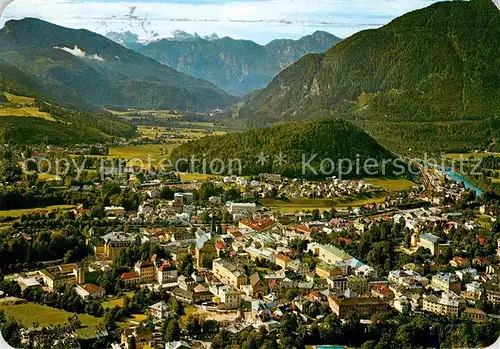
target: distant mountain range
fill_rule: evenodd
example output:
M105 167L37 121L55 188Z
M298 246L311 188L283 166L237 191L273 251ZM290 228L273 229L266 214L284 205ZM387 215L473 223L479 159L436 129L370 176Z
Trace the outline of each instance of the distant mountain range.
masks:
M248 40L236 40L228 37L220 38L215 34L203 38L196 34L193 35L182 31L177 31L169 38L159 40L146 44L141 43L137 35L129 32L121 33L110 32L105 36L121 44L186 74L209 81L230 93L236 95L244 95L254 90L263 88L280 72L306 54L323 52L342 40L326 32L319 31L298 40L275 40L264 46Z
M75 30L62 27L38 19L28 18L25 19L8 21L0 33L0 91L23 92L40 96L45 100L54 102L60 105L95 107L111 106L145 108L174 109L172 108L204 110L228 106L237 99L209 82L186 75L120 45L104 37L86 30Z
M192 34L181 30L176 30L169 37L161 38L156 34L153 38L147 39L140 39L138 35L129 31L121 32L108 32L105 36L110 39L130 49L138 50L147 44L161 40L178 41L192 41L200 39L211 41L219 39L218 35L214 33L210 35L201 37L196 33Z
M490 0L473 0L436 3L426 8L406 14L380 29L362 31L341 42L323 54L307 55L278 75L266 88L251 95L234 108L232 122L251 127L319 117L342 117L352 120L360 125L384 145L401 152L412 151L461 151L499 147L500 123L500 12Z

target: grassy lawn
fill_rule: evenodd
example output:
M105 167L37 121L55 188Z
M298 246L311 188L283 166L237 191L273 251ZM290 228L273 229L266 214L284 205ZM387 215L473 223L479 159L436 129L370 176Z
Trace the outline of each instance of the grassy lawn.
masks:
M200 309L192 305L185 305L184 309L185 315L183 315L180 317L180 321L183 322L185 322L188 316L193 313L197 312Z
M263 199L259 201L265 206L276 209L283 213L293 213L299 211L311 211L318 208L320 211L329 210L333 207L339 208L354 207L370 203L379 203L385 200L386 196L376 196L364 195L356 197L347 196L335 199L310 199L306 198L296 199L291 199L287 201L272 199Z
M133 321L134 322L141 322L146 320L147 319L147 315L143 314L134 314L129 318L129 322Z
M123 305L124 297L127 296L130 298L132 298L134 294L133 292L125 292L125 296L114 298L109 299L103 302L102 305L104 309L111 308L115 307L116 306L122 307Z
M416 184L406 179L381 178L364 178L364 181L370 184L375 188L382 188L390 192L404 191L409 189Z
M489 177L493 183L500 183L500 178Z
M47 306L33 303L25 303L27 304L5 305L0 306L0 310L3 310L7 316L12 316L26 327L32 327L34 322L38 322L41 327L53 325L65 324L72 313L60 309L52 308ZM101 319L87 314L80 314L78 315L83 327L93 326L101 323Z
M42 180L46 181L49 180L58 179L59 177L57 175L48 173L39 173L38 176L39 179Z
M72 205L55 205L53 206L44 207L36 208L19 209L9 210L0 210L0 217L19 217L23 215L40 211L61 210L67 210L72 209L76 206Z

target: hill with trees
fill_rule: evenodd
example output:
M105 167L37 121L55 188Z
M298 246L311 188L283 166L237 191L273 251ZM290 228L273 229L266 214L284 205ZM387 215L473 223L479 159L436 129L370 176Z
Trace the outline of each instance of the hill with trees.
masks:
M243 124L247 127L318 117L341 117L355 121L383 144L396 151L425 150L443 151L487 148L499 134L498 121L500 114L500 12L490 0L473 0L436 3L426 8L406 14L379 29L362 31L336 45L323 54L307 55L277 76L266 88L235 108L232 122Z
M0 31L0 77L6 77L0 84L3 90L15 92L24 91L35 91L42 99L59 105L84 107L97 106L113 106L158 109L186 109L205 110L229 105L237 99L206 81L190 77L158 62L126 48L104 37L86 30L75 30L62 27L35 18L27 18L20 20L9 20Z
M347 173L347 160L351 160L354 168L356 159L362 164L369 158L376 159L379 163L383 159L394 159L393 155L360 129L347 121L338 119L317 119L307 121L278 125L270 128L254 129L241 133L232 133L221 136L210 136L186 143L173 150L171 159L178 163L179 169L183 171L227 174L232 170L233 174L238 174L238 160L241 160L241 175L257 175L263 173L278 173L290 177L324 177L333 175L338 176L341 171L344 177L353 177L364 173L356 174L354 170ZM303 171L303 166L307 162L306 171ZM341 163L340 159L345 159L346 163Z

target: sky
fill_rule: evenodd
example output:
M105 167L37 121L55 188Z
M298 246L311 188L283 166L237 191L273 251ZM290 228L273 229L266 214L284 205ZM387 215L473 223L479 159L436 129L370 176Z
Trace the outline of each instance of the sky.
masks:
M237 39L248 39L263 44L278 38L288 38L297 39L318 30L327 31L343 39L363 29L376 28L407 12L427 6L438 1L434 0L196 0L192 1L184 0L16 0L7 6L0 18L0 27L9 19L18 19L26 17L35 17L60 25L73 28L83 28L103 34L112 31L130 31L145 39L156 37L168 37L175 29L203 35L215 33L221 36L230 36ZM5 3L12 0L0 0Z

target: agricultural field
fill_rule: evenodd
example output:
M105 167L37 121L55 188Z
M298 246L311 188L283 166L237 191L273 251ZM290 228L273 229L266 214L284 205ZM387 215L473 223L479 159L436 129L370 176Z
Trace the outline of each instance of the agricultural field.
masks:
M209 174L193 173L181 172L177 172L177 173L180 177L181 181L204 181L217 178L219 176Z
M134 109L126 111L117 111L108 109L107 111L123 119L128 120L135 118L146 118L150 117L165 118L173 118L177 119L183 116L179 114L174 114L167 110L134 110Z
M350 196L334 199L312 199L306 198L285 200L265 199L259 200L263 205L279 211L282 213L293 213L301 211L311 211L318 208L320 211L329 210L332 208L336 208L340 209L359 206L370 203L378 203L382 202L386 199L385 195L378 196L364 195L354 197Z
M134 145L122 147L110 148L109 151L109 157L129 159L144 159L149 156L153 159L158 159L164 156L169 153L170 146L165 144L144 144L142 145Z
M64 310L54 308L44 305L33 303L24 303L26 304L6 305L0 305L0 310L3 310L7 316L11 316L13 317L27 327L32 327L34 322L37 322L42 327L53 325L59 325L66 324L69 317L73 315L73 314ZM87 314L79 314L78 317L84 327L94 326L101 323L101 319Z
M29 105L27 104L33 105L35 102L35 98L22 96L18 96L7 92L4 92L4 94L11 103L22 104L24 104Z
M14 95L9 93L4 93L10 103L15 104L20 104L25 106L19 108L11 106L0 107L0 117L4 116L27 117L32 117L45 119L51 121L55 121L49 113L39 111L38 107L34 106L35 100L34 98L27 97Z
M476 158L480 158L489 156L493 155L494 156L500 156L500 153L447 153L443 155L443 157L451 159L458 160L462 159L467 160L471 157Z
M386 190L390 192L405 191L412 188L411 187L416 184L406 179L381 178L364 178L364 182L371 184L375 188L381 188Z
M49 114L45 112L40 112L37 107L24 107L20 108L10 107L0 107L0 117L4 116L27 117L32 117L45 119L51 121L55 121L55 119Z
M0 210L0 217L19 217L25 214L26 214L43 211L60 210L67 210L72 209L76 206L72 205L53 205L55 206L51 206L36 208L17 209L9 210Z

